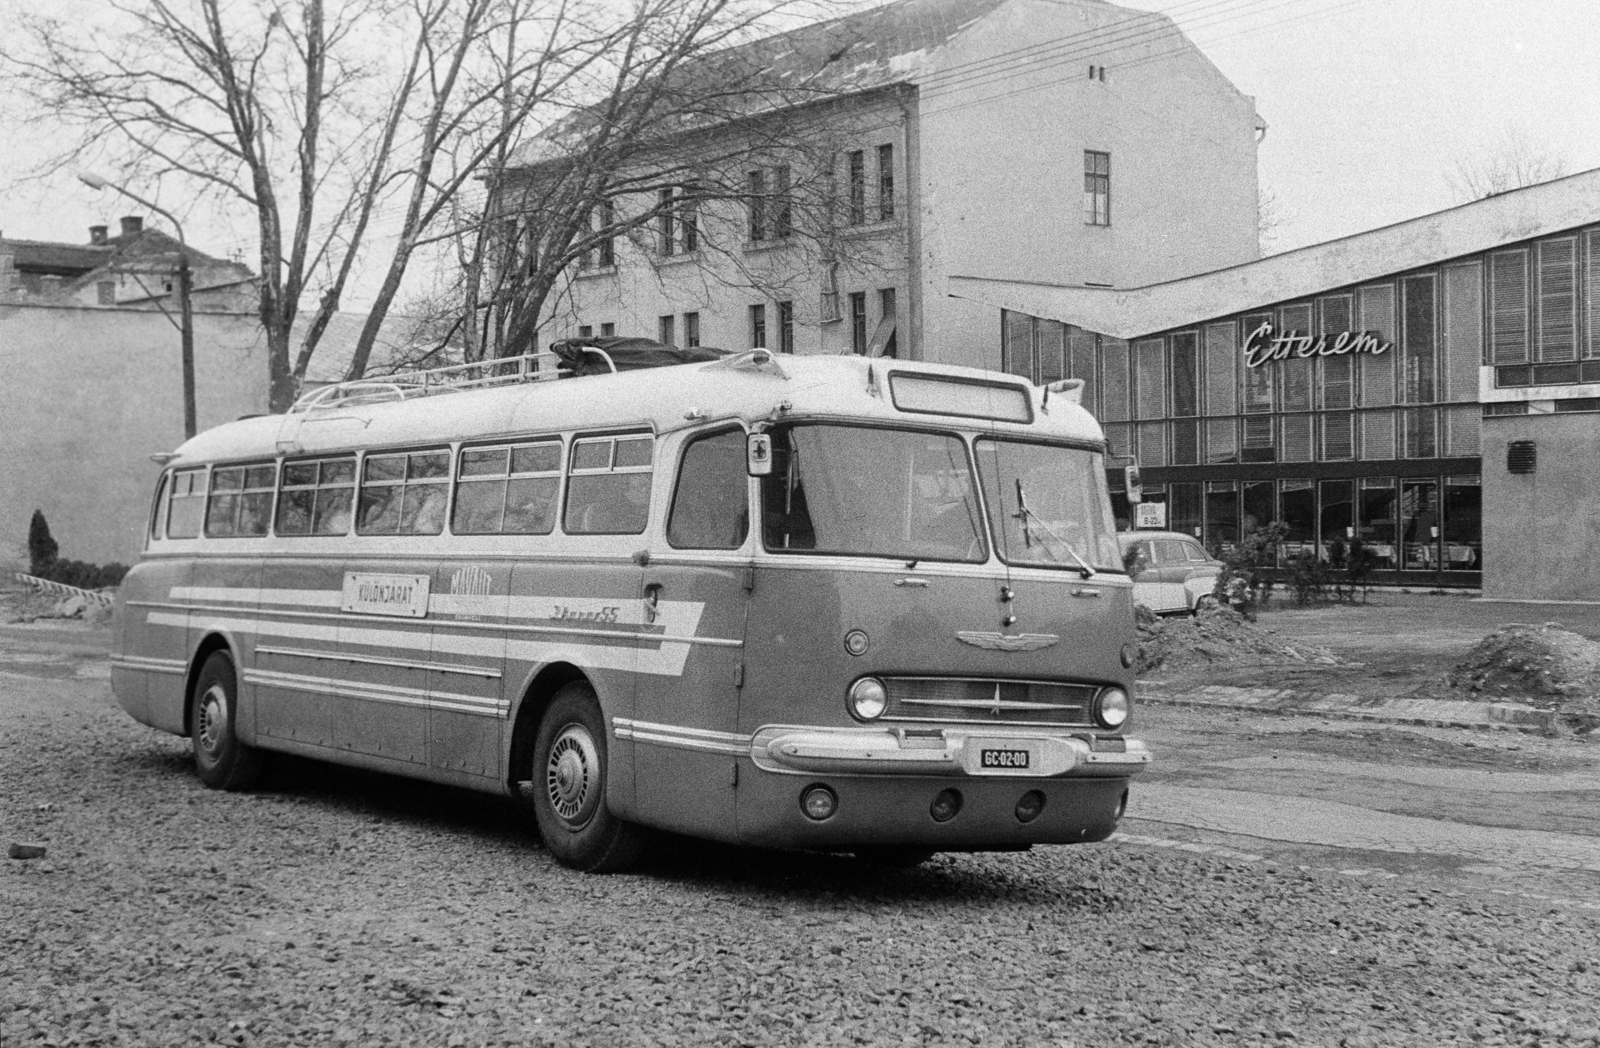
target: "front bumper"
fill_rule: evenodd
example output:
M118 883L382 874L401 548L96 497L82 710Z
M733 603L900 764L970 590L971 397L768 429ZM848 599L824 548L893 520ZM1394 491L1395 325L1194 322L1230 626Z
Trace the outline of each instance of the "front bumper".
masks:
M1068 734L1018 728L992 728L964 725L940 728L824 728L800 726L767 726L752 735L750 753L753 762L764 771L794 774L876 774L1002 778L1126 777L1141 771L1153 758L1141 740L1099 736L1087 732Z

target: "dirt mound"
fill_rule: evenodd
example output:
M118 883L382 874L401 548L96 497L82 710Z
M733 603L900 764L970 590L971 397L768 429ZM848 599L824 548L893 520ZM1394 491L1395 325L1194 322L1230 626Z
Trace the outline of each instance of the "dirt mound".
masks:
M1307 663L1336 664L1339 660L1327 648L1305 643L1291 643L1272 630L1249 621L1229 607L1204 607L1193 617L1160 618L1141 605L1136 607L1136 625L1139 643L1137 674L1144 675L1159 668L1174 669L1220 663L1251 665L1282 663Z
M1447 681L1455 690L1470 693L1475 699L1513 697L1543 708L1556 708L1576 712L1600 713L1600 644L1564 628L1560 623L1552 622L1541 625L1513 624L1503 626L1486 635L1451 671Z

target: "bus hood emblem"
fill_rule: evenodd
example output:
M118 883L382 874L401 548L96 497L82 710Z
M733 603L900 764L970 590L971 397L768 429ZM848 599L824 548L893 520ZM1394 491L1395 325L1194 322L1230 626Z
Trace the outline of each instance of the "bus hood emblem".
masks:
M1059 642L1059 636L1052 634L1030 634L1008 635L997 632L975 631L958 631L956 635L960 642L973 646L989 650L1010 651L1032 651L1055 645Z

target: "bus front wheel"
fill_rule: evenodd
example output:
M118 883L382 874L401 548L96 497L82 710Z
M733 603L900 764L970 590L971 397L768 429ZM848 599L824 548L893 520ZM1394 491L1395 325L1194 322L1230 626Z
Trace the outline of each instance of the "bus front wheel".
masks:
M198 777L209 787L230 791L244 791L254 785L261 771L262 757L260 752L240 742L235 732L237 708L237 687L234 666L227 652L215 651L203 663L191 696L190 722L192 743Z
M605 722L594 691L585 681L564 686L555 696L539 725L532 759L533 805L539 830L549 852L564 866L585 872L601 873L618 872L633 865L643 850L643 829L613 815L604 803L609 771Z

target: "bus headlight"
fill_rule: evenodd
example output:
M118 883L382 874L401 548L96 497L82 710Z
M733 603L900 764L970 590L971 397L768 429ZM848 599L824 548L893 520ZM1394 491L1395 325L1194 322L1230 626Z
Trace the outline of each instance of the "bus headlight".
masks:
M1128 718L1131 707L1131 702L1127 693L1122 688L1111 687L1102 690L1096 698L1094 708L1094 718L1101 727L1114 730L1122 726Z
M867 677L857 681L852 685L848 694L848 706L853 716L864 721L869 721L877 718L885 712L887 707L887 693L884 684L875 678Z

